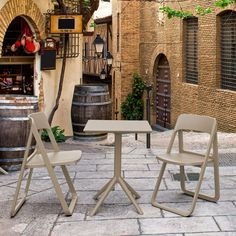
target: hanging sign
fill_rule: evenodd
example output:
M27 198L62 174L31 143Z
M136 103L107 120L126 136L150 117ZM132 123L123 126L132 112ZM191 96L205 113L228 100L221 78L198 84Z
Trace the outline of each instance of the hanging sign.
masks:
M82 15L51 15L50 18L50 33L56 33L54 34L63 33L82 33Z

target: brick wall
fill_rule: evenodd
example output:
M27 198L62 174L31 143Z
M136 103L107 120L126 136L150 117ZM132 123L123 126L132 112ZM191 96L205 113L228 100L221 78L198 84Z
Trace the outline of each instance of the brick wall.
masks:
M152 122L154 125L156 121L155 104L155 94L156 78L155 76L159 53L163 53L168 58L171 74L171 123L173 127L179 114L184 113L191 113L209 115L217 118L220 130L225 131L236 131L236 92L227 90L220 89L219 82L219 37L217 33L219 27L217 21L217 15L220 11L205 16L199 17L198 48L198 65L199 81L198 85L188 84L184 82L183 46L183 20L175 18L168 20L165 16L162 24L160 24L160 14L158 11L160 4L152 2L141 2L140 4L136 3L130 4L122 14L121 20L122 30L122 50L121 57L122 65L121 78L122 82L121 87L121 93L124 97L130 90L130 80L126 77L131 75L134 70L140 71L144 78L154 85L154 90L152 104ZM193 10L193 6L205 4L208 8L210 1L186 1L181 3L182 8L188 10ZM169 3L177 9L180 6L176 3ZM123 6L128 3L124 2Z
M139 55L140 33L140 12L138 11L140 3L137 1L119 1L121 2L113 1L113 22L112 20L113 27L113 51L114 61L113 65L114 69L113 70L115 74L114 85L114 97L113 95L114 106L119 110L122 102L126 98L127 94L131 91L132 81L133 81L132 76L134 72L139 72ZM120 40L120 49L117 53L117 34L119 34ZM120 15L120 26L118 27L117 17L117 13L121 14ZM121 118L121 114L119 111L118 118Z

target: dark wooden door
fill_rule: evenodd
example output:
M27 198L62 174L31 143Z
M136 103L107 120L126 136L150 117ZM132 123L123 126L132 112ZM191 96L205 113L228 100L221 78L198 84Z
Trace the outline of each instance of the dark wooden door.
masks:
M171 88L170 71L169 64L167 58L163 55L161 55L160 59L159 59L157 67L156 80L156 121L157 125L158 125L165 128L170 128L171 104Z

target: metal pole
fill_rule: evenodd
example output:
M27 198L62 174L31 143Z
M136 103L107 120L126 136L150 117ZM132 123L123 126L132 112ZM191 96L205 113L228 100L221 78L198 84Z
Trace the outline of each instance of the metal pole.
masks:
M146 105L146 116L147 120L149 123L149 125L151 121L150 106L150 93L152 89L152 85L146 85L146 88L145 88L147 92ZM151 136L149 132L146 136L146 148L150 148L151 140Z
M146 116L149 123L150 125L150 100L149 95L146 100ZM146 136L146 148L150 148L150 134L149 132Z

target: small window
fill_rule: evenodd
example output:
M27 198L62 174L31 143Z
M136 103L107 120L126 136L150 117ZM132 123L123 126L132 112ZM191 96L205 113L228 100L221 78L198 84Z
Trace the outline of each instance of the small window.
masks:
M117 52L121 51L120 50L120 13L117 13Z
M185 53L184 51L185 57L185 74L186 82L189 83L197 84L198 82L198 18L194 17L192 17L184 20L184 47Z
M221 86L223 89L227 89L236 91L236 12L234 11L228 11L221 15L221 31L220 35L221 39L221 62L220 60L221 66Z
M88 42L84 42L83 56L84 58L88 58L89 54L89 46Z

